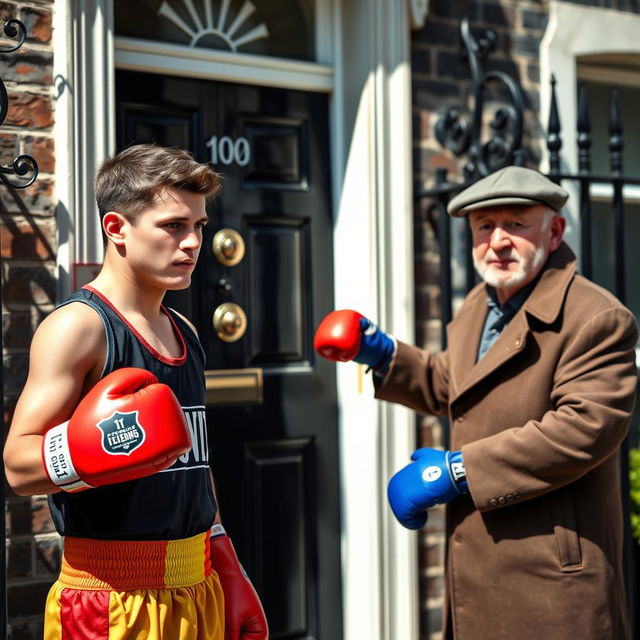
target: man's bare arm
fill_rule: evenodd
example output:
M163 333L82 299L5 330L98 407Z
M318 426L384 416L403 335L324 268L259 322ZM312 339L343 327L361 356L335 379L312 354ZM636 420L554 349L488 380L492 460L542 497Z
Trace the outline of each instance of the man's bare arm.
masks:
M3 453L7 481L14 492L24 496L57 492L58 488L49 481L43 466L41 454L43 435L48 429L69 419L79 401L99 378L105 360L106 344L102 321L96 312L82 303L74 303L54 311L38 328L31 344L28 378L17 404Z

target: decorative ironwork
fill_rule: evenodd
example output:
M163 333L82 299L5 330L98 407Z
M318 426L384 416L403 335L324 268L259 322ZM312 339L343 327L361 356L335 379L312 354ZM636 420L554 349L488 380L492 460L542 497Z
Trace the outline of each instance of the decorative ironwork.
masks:
M461 23L460 31L471 71L474 107L471 122L464 118L458 108L450 108L440 117L435 126L435 131L438 141L455 155L460 156L468 152L469 159L465 167L465 181L472 181L510 164L522 164L523 98L519 85L508 75L501 71L482 72L481 62L496 48L496 34L490 30L485 30L476 37L472 34L469 24L469 20L466 16ZM485 118L485 100L489 89L493 84L506 90L511 103L497 108L489 124L493 134L488 141L482 143L482 131Z
M28 187L34 183L38 174L38 164L30 155L21 154L14 159L10 166L0 166L0 180L12 188L21 189ZM26 29L23 23L16 19L11 19L5 22L3 30L5 35L10 39L19 38L16 44L7 48L0 46L0 53L6 54L18 50L24 43L26 39ZM9 103L8 96L4 83L0 77L0 127L7 116ZM9 176L16 176L23 181L10 180Z

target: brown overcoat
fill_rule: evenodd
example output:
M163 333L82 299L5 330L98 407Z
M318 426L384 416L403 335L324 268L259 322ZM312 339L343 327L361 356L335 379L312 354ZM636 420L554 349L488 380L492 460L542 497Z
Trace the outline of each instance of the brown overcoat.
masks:
M629 636L622 577L622 519L618 449L626 434L634 402L637 377L635 362L636 330L634 316L609 293L576 273L574 253L564 243L551 255L534 290L481 361L475 361L487 308L487 295L483 283L472 290L448 329L448 349L436 355L399 342L396 358L387 376L377 383L376 397L408 406L422 413L449 414L452 450L462 449L471 494L447 505L446 607L447 619L456 640L627 640Z

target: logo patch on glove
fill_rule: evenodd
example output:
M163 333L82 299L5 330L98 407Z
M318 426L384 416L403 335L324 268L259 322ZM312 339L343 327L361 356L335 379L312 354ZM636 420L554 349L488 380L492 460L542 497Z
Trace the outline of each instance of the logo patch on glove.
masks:
M138 411L128 412L123 413L116 411L108 418L100 422L96 425L102 432L102 447L107 454L114 455L129 455L136 449L141 446L145 439L146 435L144 430L138 421Z
M425 468L422 474L422 479L426 482L433 482L437 480L441 477L442 473L442 469L437 466L430 466Z

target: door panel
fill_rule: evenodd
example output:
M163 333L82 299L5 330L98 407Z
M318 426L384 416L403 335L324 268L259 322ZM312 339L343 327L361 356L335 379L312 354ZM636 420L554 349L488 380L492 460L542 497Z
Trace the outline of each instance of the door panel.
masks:
M189 149L199 161L210 161L223 177L223 192L207 209L210 218L191 288L185 292L168 292L166 302L194 321L207 356L209 399L207 414L212 463L223 521L265 606L273 638L338 640L342 637L337 412L334 365L314 356L311 333L332 305L332 224L329 173L328 97L323 94L120 71L116 75L119 149L136 142L152 142ZM246 252L236 264L223 264L216 256L212 241L223 228L239 232ZM238 340L230 340L225 328L243 327L242 311L246 317L246 331ZM239 243L232 239L226 247L231 252Z
M247 269L248 304L254 317L261 318L261 322L252 322L248 338L249 364L256 366L281 366L302 365L308 367L311 360L309 328L312 297L312 284L310 280L309 240L310 228L309 221L304 219L270 218L265 219L255 218L248 220L247 231L250 260Z

